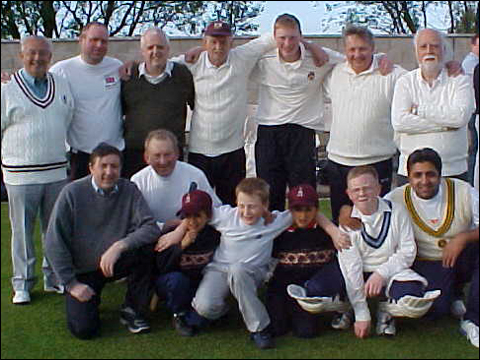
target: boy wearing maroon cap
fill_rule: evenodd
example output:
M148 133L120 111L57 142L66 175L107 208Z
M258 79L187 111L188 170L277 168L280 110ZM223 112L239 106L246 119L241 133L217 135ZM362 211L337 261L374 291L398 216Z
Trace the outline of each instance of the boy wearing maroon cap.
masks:
M326 264L335 259L335 248L330 238L322 228L317 225L316 217L318 212L318 194L311 185L305 184L292 188L288 194L288 202L293 221L292 226L275 239L273 247L273 256L278 262L273 275L268 285L266 296L266 307L270 316L273 335L278 336L284 335L291 330L295 336L303 338L310 338L318 335L317 317L303 310L287 293L287 285L292 284L302 285Z
M195 190L184 195L182 199L182 207L179 212L186 224L186 232L181 242L171 247L166 251L157 254L157 273L155 283L156 292L160 299L165 299L166 306L173 314L173 323L176 330L181 336L194 336L193 328L187 325L184 316L190 308L190 304L201 281L203 269L211 260L220 240L220 234L208 224L212 216L212 200L209 194L200 190Z

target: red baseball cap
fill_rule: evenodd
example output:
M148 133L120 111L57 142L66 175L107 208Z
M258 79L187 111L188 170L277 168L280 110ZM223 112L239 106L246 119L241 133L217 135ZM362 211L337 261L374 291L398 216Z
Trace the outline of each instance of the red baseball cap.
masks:
M194 215L200 213L203 209L209 216L212 212L212 200L209 194L203 191L199 190L195 190L186 194L182 198L182 208L178 211L177 216L181 216L182 218L187 216Z
M220 21L214 21L209 24L206 29L204 34L207 36L231 36L232 34L231 28L230 25L224 22Z
M289 208L303 206L313 206L318 207L318 202L319 198L317 192L312 186L307 184L296 186L291 189L288 194Z

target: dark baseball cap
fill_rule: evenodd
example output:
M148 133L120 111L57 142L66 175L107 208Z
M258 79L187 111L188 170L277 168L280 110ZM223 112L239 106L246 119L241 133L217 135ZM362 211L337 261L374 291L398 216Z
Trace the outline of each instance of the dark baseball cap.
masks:
M182 208L178 211L177 216L181 216L182 218L200 213L202 210L206 212L209 217L212 212L212 200L209 194L203 191L199 190L195 190L185 194L182 198Z
M232 34L231 28L229 24L221 21L215 21L210 23L207 27L205 31L205 35L208 36L231 36Z
M318 195L315 189L311 185L306 184L302 185L296 186L289 190L288 197L289 207L310 206L318 207L318 199L319 201Z

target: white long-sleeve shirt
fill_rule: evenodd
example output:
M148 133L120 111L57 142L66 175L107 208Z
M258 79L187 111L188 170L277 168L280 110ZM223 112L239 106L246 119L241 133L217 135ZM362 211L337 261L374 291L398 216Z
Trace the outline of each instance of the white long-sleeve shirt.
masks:
M247 107L248 93L247 88L249 76L261 55L275 47L275 42L271 34L266 34L245 44L232 49L225 63L219 67L214 66L209 60L207 52L203 52L195 64L185 63L184 55L170 60L187 65L193 76L195 87L195 109L192 115L189 145L189 151L212 157L236 151L244 146L243 130L247 116Z
M466 126L474 109L474 101L473 90L467 76L448 77L446 70L442 71L434 83L432 87L423 79L420 68L408 73L397 82L392 107L392 125L397 134L398 146L401 154L398 173L407 176L406 163L409 155L416 149L430 147L437 151L442 159L443 166L442 171L442 176L450 176L459 175L467 171L467 153L468 147ZM418 105L417 115L412 113L413 105Z
M384 285L387 286L387 291L393 280L418 280L424 282L425 280L410 269L415 259L417 250L412 225L407 211L402 205L393 203L391 208L384 199L379 198L378 210L373 215L364 215L354 206L351 217L360 218L367 236L360 231L349 232L352 245L350 249L339 252L338 256L341 269L346 283L347 293L357 321L370 321L370 314L364 290L365 283L363 276L363 272L377 272L385 280Z
M406 71L396 65L393 71L385 77L380 74L378 66L379 59L376 55L369 69L357 75L347 62L337 65L324 81L325 95L331 99L332 105L332 122L329 142L327 148L328 158L337 163L348 166L357 166L377 163L391 158L396 153L396 147L393 140L394 132L391 123L391 106L396 82Z
M259 84L259 97L256 117L258 124L269 126L274 125L297 124L318 131L324 131L323 117L324 107L324 100L322 84L325 77L332 69L335 64L345 61L344 55L326 48L323 50L329 55L330 61L321 67L314 66L312 55L306 51L304 45L300 43L301 58L297 61L291 63L282 61L277 48L263 55L259 60L250 78Z

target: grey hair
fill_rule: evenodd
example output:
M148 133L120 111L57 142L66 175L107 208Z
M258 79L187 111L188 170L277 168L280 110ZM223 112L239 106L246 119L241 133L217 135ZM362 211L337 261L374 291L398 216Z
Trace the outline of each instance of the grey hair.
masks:
M363 39L369 43L373 48L375 48L375 44L374 37L373 33L366 27L352 24L347 24L347 25L344 29L342 34L344 42L345 42L346 38L349 36L355 35Z
M20 41L20 48L21 52L23 52L25 48L26 43L30 40L31 40L35 39L44 41L47 45L50 52L51 53L53 53L53 47L51 39L47 38L43 36L35 35L28 35L30 36L23 37Z
M445 63L454 57L452 55L453 53L450 47L445 34L435 29L423 28L418 30L414 36L413 41L414 46L415 50L415 54L417 58L417 62L419 60L417 56L418 52L417 50L418 44L418 39L420 35L423 31L428 30L435 32L440 37L443 53L443 63Z
M166 40L167 45L170 45L170 41L168 37L160 28L156 27L150 27L141 35L140 42L140 46L143 47L144 45L144 39L148 34L152 33L156 34L160 36L163 36Z

